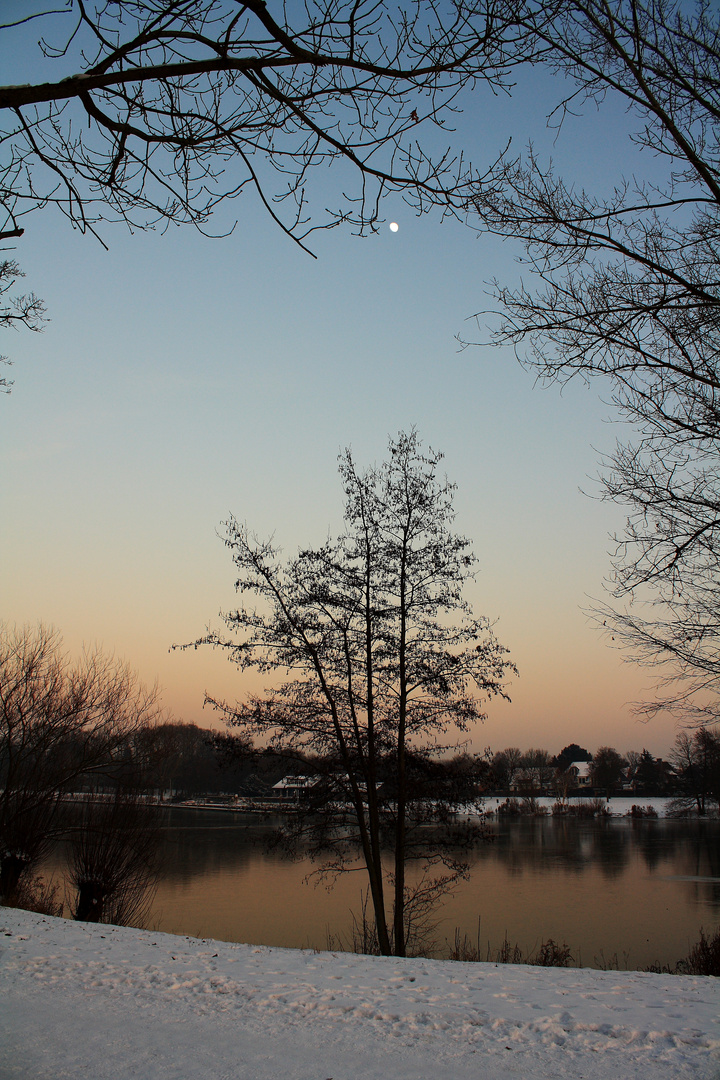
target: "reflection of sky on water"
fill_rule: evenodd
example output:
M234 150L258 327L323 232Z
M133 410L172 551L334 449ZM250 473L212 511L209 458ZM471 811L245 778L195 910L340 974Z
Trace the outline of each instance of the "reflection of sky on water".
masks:
M684 875L668 875L663 878L666 880L700 882L716 883L720 884L720 878L705 877Z
M457 928L474 942L497 949L505 935L527 952L549 938L568 944L576 960L587 966L617 956L621 967L674 962L698 939L700 927L713 930L720 918L720 822L646 821L583 822L548 818L492 822L492 842L477 845L466 854L472 874L444 904L435 936L438 955L445 954ZM271 825L251 816L177 809L167 811L163 837L164 870L149 926L159 930L290 947L327 947L329 936L350 938L353 913L359 914L365 881L363 873L344 874L331 890L305 881L315 866L303 858L294 862L266 849Z

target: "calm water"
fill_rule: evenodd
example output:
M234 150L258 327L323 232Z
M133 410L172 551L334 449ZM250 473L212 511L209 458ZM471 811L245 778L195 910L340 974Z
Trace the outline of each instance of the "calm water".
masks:
M446 955L457 928L474 942L496 949L506 937L527 952L549 937L567 944L578 964L600 966L616 957L620 967L637 967L656 962L675 962L698 939L700 927L713 931L720 923L720 822L616 820L597 822L541 818L498 822L492 826L494 841L471 852L471 876L440 908L435 935L436 955ZM164 872L149 922L152 929L268 945L327 948L329 935L349 939L353 911L359 913L364 879L359 872L342 876L331 890L306 880L314 867L308 861L290 862L264 850L268 830L249 815L180 809L167 810L163 835ZM59 855L49 869L60 870Z

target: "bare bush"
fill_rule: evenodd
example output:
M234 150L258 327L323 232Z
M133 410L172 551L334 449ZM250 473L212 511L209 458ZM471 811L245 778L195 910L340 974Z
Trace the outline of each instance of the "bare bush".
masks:
M694 975L720 977L720 926L710 938L701 927L699 940L691 949L687 957L679 960L673 965L652 965L645 969L650 972L681 975Z
M59 883L45 880L41 875L34 878L24 875L21 879L13 895L5 901L5 906L20 908L25 910L56 917L62 917L64 910L63 900L59 898L60 887Z
M552 967L571 967L574 963L574 958L565 942L561 944L551 938L541 943L539 947L526 953L517 942L512 946L506 933L499 949L492 951L489 941L484 952L480 943L479 925L477 939L473 942L466 933L461 939L459 928L455 930L454 943L450 950L450 959L454 961L467 962L483 962L501 964L526 964L531 966Z
M563 941L562 945L551 938L539 946L534 956L526 961L534 966L549 967L569 967L573 965L574 959L569 948Z
M692 948L686 958L678 962L677 973L720 977L720 928L717 929L712 937L707 937L703 929L700 930L700 939Z
M610 811L606 802L600 799L573 802L557 801L552 805L552 816L576 817L581 819L610 817Z
M644 806L633 804L627 815L633 819L658 819L658 812L652 805Z
M74 918L83 921L142 926L146 920L157 883L158 863L157 807L135 791L119 787L111 801L89 801L84 805L78 825L72 832L70 841L69 880L77 894L72 908Z
M156 689L145 689L130 668L95 649L84 652L79 662L73 664L62 650L62 640L57 631L42 626L17 628L0 625L0 898L7 900L15 893L23 875L29 874L57 837L61 826L59 810L63 797L75 787L93 786L113 775L132 758L134 736L160 715Z

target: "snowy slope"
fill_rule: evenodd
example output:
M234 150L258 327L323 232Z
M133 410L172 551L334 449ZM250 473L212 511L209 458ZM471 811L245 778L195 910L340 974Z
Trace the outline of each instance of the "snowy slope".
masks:
M720 980L703 978L395 959L265 948L80 923L2 908L0 912L0 1072L1 1080L130 1080L437 1080L502 1080L516 1078L539 1080L716 1080L720 1075Z

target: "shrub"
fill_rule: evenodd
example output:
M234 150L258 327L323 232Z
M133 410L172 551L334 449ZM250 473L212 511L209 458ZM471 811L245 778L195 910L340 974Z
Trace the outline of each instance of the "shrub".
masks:
M541 816L547 813L546 807L538 803L537 799L532 796L525 796L520 800L513 798L507 798L504 803L500 804L497 810L499 816L517 817L522 816Z
M556 801L553 806L552 811L552 816L567 816L585 819L610 816L610 810L606 802L600 798L587 801L584 800L575 802Z
M3 901L7 906L56 917L62 917L64 909L64 904L62 900L58 899L59 883L47 882L40 876L33 878L23 875L12 895Z
M500 964L523 964L546 967L568 967L573 965L574 959L565 943L560 944L551 939L542 943L537 950L525 955L518 943L511 945L506 932L503 942L494 955L488 942L485 955L480 951L479 928L476 942L471 941L466 933L461 939L459 929L456 927L454 943L450 951L450 960L465 962L486 962Z
M656 973L680 975L695 975L720 977L720 926L711 937L706 937L704 929L700 929L700 939L691 949L687 957L679 960L673 965L665 965L655 964L645 967L645 971Z
M460 939L460 930L456 926L454 943L450 950L450 954L449 958L454 961L463 962L479 962L484 959L480 953L479 932L477 941L473 943L466 934Z
M658 819L658 813L652 805L644 806L633 804L630 810L626 816L628 816L634 819Z
M550 967L569 967L573 965L574 959L570 952L569 948L563 941L562 945L556 942L552 938L541 944L534 958L530 958L527 962L535 966Z
M83 806L75 828L71 832L68 878L77 895L71 909L76 920L143 927L147 923L159 873L157 807L148 801L135 789L118 788L109 801L89 800Z
M512 947L505 932L504 940L496 954L494 962L498 964L521 964L525 962L522 951L517 943Z
M687 974L720 977L720 926L711 938L706 937L703 929L700 930L700 940L695 944L686 958L678 962L677 969L677 974Z

